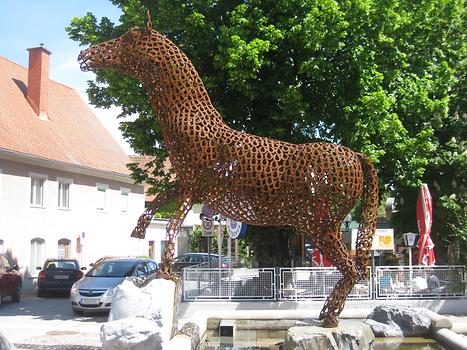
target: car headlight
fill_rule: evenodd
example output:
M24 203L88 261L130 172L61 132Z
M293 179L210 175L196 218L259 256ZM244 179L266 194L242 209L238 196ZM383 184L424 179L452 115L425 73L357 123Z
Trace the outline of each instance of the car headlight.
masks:
M113 297L116 293L117 289L116 285L115 287L111 288L107 291L107 296L109 297Z
M72 285L70 293L72 294L76 294L77 292L77 287L78 283L76 282Z

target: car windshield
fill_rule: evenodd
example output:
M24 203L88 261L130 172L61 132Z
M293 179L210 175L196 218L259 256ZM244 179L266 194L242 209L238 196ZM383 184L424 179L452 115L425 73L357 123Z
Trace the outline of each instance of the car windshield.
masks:
M110 260L109 261L105 261L97 265L90 270L87 276L96 277L124 277L131 276L137 261L132 261L124 260L120 261Z
M48 260L46 263L45 269L79 269L79 267L76 261L71 261L55 260L57 261L52 260Z

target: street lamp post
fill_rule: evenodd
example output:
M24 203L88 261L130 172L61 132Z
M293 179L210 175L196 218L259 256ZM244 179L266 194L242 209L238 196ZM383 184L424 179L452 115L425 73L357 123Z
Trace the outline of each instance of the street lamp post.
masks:
M410 292L412 292L412 251L411 249L414 245L417 234L410 232L406 232L408 233L403 234L404 241L407 248L408 246L409 250L409 280Z

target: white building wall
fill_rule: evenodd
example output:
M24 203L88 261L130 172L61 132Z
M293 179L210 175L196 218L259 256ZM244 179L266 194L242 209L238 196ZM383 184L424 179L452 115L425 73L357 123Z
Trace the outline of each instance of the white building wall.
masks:
M201 226L200 214L203 204L194 204L191 210L188 212L186 217L181 226L181 230L175 241L175 250L174 257L189 252L190 235L186 232L192 232L197 226ZM155 245L154 258L157 262L161 261L162 248L163 246L162 242L167 240L166 227L169 220L167 219L153 219L146 232L145 241L154 241ZM215 223L215 235L218 232L217 223Z
M142 186L80 174L6 160L0 159L0 240L3 240L3 251L22 267L25 289L38 273L31 264L31 240L38 238L44 239L44 259L58 256L58 239L70 239L70 257L78 259L83 267L103 256L110 255L147 255L147 241L129 237L139 216L144 210L144 191ZM35 207L30 204L31 186L31 173L45 176L44 191L44 207ZM70 209L58 208L58 178L70 179ZM106 208L102 211L97 210L97 182L108 186L106 193ZM128 211L122 213L121 188L130 189L128 197ZM78 237L82 246L81 253L77 247Z

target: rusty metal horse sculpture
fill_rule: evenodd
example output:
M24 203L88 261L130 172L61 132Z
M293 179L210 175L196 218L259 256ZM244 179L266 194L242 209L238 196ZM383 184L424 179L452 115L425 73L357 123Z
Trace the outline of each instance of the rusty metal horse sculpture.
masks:
M161 268L166 278L170 277L175 235L193 203L206 203L217 212L239 221L253 225L291 227L312 237L316 245L343 275L327 299L320 315L325 327L336 327L347 296L359 279L365 277L375 228L378 203L378 187L376 171L367 157L344 147L328 143L292 144L237 131L226 125L212 104L205 87L191 61L173 42L153 29L150 17L145 27L132 29L119 38L102 43L81 52L79 59L82 70L108 69L126 74L143 82L162 130L170 161L175 171L179 186L173 190L160 194L140 218L132 236L142 238L153 215L163 201L177 199L177 209L167 226L168 242ZM340 231L342 221L360 197L362 201L361 223L358 235L355 260L346 249Z

